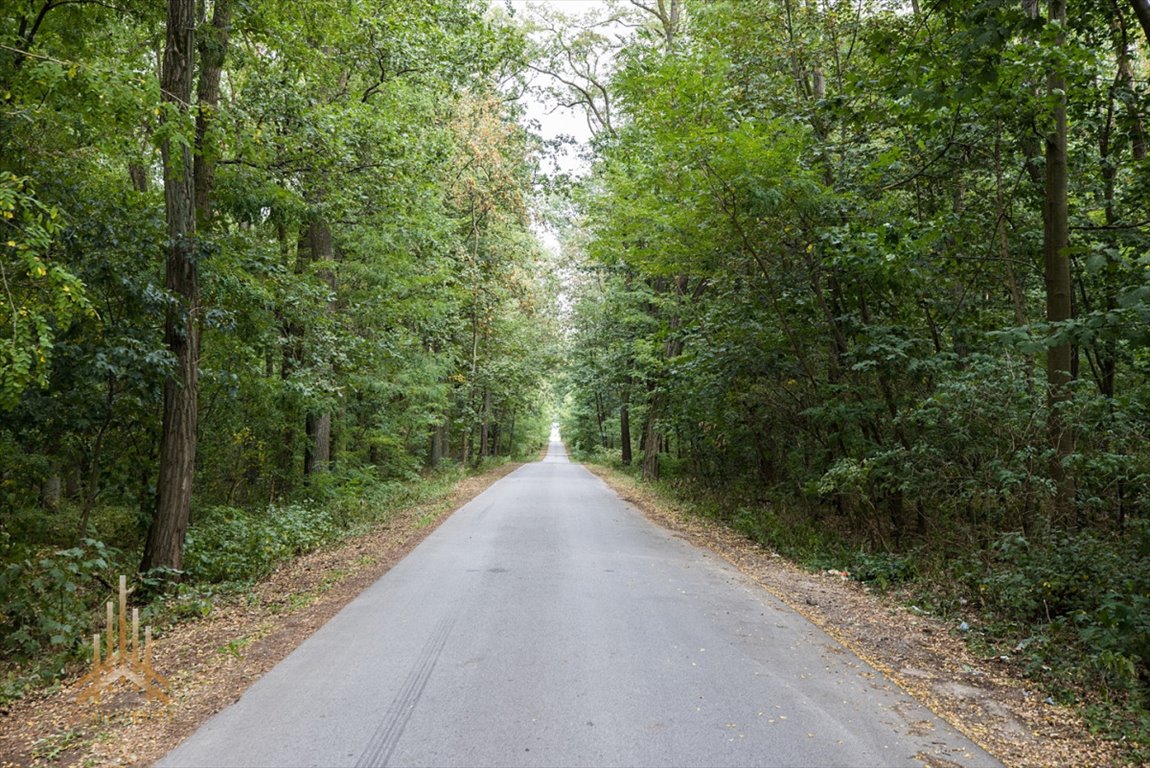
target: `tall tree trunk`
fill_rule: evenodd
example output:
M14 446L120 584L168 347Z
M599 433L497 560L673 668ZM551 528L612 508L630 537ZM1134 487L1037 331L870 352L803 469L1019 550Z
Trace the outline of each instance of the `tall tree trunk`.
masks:
M212 213L211 195L215 174L215 149L207 144L206 137L218 105L220 89L220 81L227 50L232 10L230 0L215 0L211 24L201 31L199 43L200 73L197 90L196 121L196 151L194 161L194 177L195 203L198 226L201 232L206 231L210 225Z
M1045 140L1044 269L1046 289L1047 322L1062 323L1072 317L1072 287L1068 249L1068 198L1066 83L1064 74L1056 68L1048 75L1048 91L1055 99L1053 112L1054 127ZM1066 422L1063 411L1072 396L1072 365L1073 351L1070 342L1060 342L1047 349L1048 417L1049 437L1052 450L1051 475L1056 487L1054 506L1055 519L1061 524L1073 523L1075 480L1063 461L1074 452L1074 438L1071 425ZM1050 20L1066 23L1066 0L1049 0ZM1058 45L1064 44L1060 35Z
M188 523L195 467L198 385L197 372L200 342L196 227L193 160L190 144L165 139L161 146L163 168L168 242L164 283L175 299L165 314L164 340L175 361L174 370L165 381L156 511L149 530L141 566L142 572L157 567L181 569L184 539ZM163 99L180 113L187 113L191 100L194 64L195 0L168 0L165 49L161 80Z
M1150 42L1150 0L1130 0L1130 3L1133 8L1146 37L1148 42Z
M129 163L128 168L129 176L133 189L140 193L147 193L149 188L148 169L144 163L139 161L134 161Z
M630 466L633 460L629 416L629 404L627 395L625 393L620 409L620 428L621 450L621 458L623 466Z
M310 476L316 473L325 471L329 468L332 431L332 421L330 412L307 414L306 419L307 443L305 448L304 465L304 476Z
M291 488L296 467L296 410L294 401L288 394L288 386L281 386L281 411L283 427L276 453L277 471L282 484L281 491L286 492ZM286 385L301 360L302 353L300 341L303 331L299 323L285 317L277 310L282 342L280 372L281 382ZM289 240L287 226L282 222L277 225L277 237L279 242L283 269L299 273L301 266L299 252L293 250L293 243Z
M430 436L428 458L428 466L433 469L439 464L443 457L443 438L442 434L445 428L443 424L437 424L431 431Z
M604 425L605 415L602 394L596 387L595 396L595 409L597 430L599 438L599 446L603 448L607 448L607 439Z
M662 449L662 439L657 427L657 414L662 405L662 397L652 391L644 425L643 440L642 479L646 481L653 481L659 479L659 455Z
M307 413L305 422L307 437L305 450L304 473L305 477L329 469L331 457L332 423L332 414L329 405L320 410ZM308 246L313 262L331 262L334 258L334 245L330 227L324 217L314 217L309 225L307 237ZM326 267L320 271L320 275L332 290L334 298L335 283L334 271ZM334 311L334 299L329 304L329 309Z
M480 433L480 441L479 456L480 460L491 455L490 426L491 396L490 390L484 388L482 402L482 407Z

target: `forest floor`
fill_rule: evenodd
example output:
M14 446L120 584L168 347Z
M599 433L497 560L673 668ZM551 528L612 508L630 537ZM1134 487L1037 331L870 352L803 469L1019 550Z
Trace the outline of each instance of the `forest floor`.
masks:
M170 683L171 704L164 705L128 691L115 691L98 704L78 704L75 678L54 690L35 692L0 709L0 766L134 766L151 764L170 751L211 716L240 698L248 687L267 672L362 591L395 565L455 510L521 465L510 463L463 480L448 494L398 513L369 534L347 540L335 548L314 552L283 565L249 592L217 601L208 616L170 626L154 644L155 667Z
M695 545L713 551L899 685L904 690L1011 768L1062 766L1118 766L1129 762L1113 744L1093 733L1075 710L1052 703L1015 669L1002 662L978 657L969 651L955 626L915 611L900 602L897 593L876 594L840 571L806 571L716 520L702 518L627 475L600 466L585 465L622 497L642 511L648 518Z

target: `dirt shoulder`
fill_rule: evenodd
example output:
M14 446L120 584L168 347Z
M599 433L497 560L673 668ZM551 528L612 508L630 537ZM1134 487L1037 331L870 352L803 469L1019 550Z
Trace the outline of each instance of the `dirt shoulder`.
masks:
M369 585L386 573L454 511L521 464L509 464L461 481L450 494L399 513L372 533L343 542L338 548L312 553L285 565L246 594L215 605L207 617L171 626L155 644L155 668L170 681L172 701L167 707L126 691L107 698L99 707L78 704L75 680L56 691L36 693L0 711L0 766L146 766L163 756L214 714L239 699L247 689Z
M1006 764L1013 767L1123 765L1123 761L1114 746L1090 732L1084 721L1072 709L1047 703L1042 695L1013 668L974 656L949 625L906 608L888 596L873 594L862 585L834 573L814 573L800 568L718 522L694 516L628 476L597 466L585 465L617 493L658 524L673 531L691 543L713 551L898 684L903 689Z

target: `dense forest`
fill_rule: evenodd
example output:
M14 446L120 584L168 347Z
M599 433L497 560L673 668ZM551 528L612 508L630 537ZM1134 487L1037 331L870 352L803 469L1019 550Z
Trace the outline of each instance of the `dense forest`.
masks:
M931 583L921 605L956 618L990 654L1007 654L1057 691L1086 685L1130 734L1147 731L1146 698L1150 674L1150 323L1147 57L1150 9L1144 2L736 0L717 2L636 0L571 28L544 64L564 75L559 97L585 106L595 133L592 169L576 190L567 240L576 273L563 434L581 455L621 466L671 487L754 538L810 565L845 569L871 584Z
M553 271L529 226L539 143L520 126L514 92L524 70L525 37L484 3L465 0L255 2L14 0L0 4L0 488L0 651L6 660L5 695L80 652L114 573L143 574L141 588L249 580L281 559L359 525L435 476L538 450L550 426L545 375L556 357Z
M1150 734L1150 131L1150 4L1141 0L649 0L530 4L476 0L8 0L0 5L0 639L4 699L74 662L114 572L134 573L136 599L160 616L165 597L210 585L243 587L284 559L376 522L419 490L540 447L555 412L574 456L634 473L805 566L840 569L959 625L973 647L1019 666L1056 698L1079 701L1098 726L1136 746ZM587 121L586 172L544 174L546 155L578 143L571 137L545 138L526 116L523 96ZM545 225L559 236L561 255L540 244Z

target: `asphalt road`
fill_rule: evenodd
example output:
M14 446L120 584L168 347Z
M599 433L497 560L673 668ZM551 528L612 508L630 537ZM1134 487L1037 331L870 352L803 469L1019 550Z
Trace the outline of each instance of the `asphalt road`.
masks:
M921 766L926 755L963 766L1000 765L840 645L730 567L651 523L582 467L569 463L560 443L553 442L546 460L525 466L502 480L455 513L404 560L363 593L246 693L160 762L161 766L537 766Z

